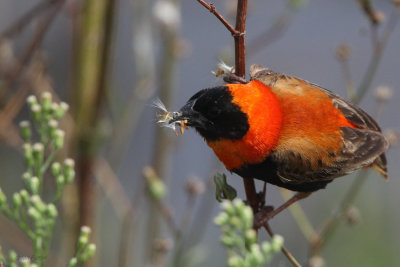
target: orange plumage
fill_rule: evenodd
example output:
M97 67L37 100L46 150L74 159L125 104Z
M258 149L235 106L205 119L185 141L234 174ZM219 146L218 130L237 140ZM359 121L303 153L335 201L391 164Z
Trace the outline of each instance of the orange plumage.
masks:
M188 126L194 127L205 140L229 171L234 172L245 178L256 178L278 186L301 192L310 192L323 188L335 178L342 176L364 167L374 167L383 177L387 177L385 152L388 144L376 122L362 109L327 90L297 78L275 73L258 65L252 65L250 72L252 80L246 84L231 84L202 90L195 94L177 114L172 121L186 120Z
M247 114L250 127L245 136L239 140L231 140L227 139L215 141L207 141L207 144L211 147L218 157L225 165L228 170L236 169L245 163L258 163L268 156L277 143L279 138L282 121L282 112L277 98L270 89L258 81L253 81L247 84L233 84L229 85L229 90L232 94L233 98L232 102L240 107L243 112Z

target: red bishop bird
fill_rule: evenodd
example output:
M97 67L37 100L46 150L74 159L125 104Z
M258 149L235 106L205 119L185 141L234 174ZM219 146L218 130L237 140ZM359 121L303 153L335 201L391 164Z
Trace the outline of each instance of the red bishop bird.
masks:
M326 89L298 78L276 73L258 65L252 65L250 71L251 81L245 84L229 84L202 90L193 95L179 111L174 113L169 123L180 123L193 128L204 138L207 144L229 171L247 179L253 178L294 191L301 192L275 211L274 215L292 203L327 185L336 178L349 174L361 168L374 168L383 178L387 179L387 165L384 152L388 149L388 143L374 119L359 107Z

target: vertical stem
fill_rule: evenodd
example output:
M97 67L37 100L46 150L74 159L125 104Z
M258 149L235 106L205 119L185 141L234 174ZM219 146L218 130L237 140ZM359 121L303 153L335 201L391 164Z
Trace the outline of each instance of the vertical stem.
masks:
M258 211L259 206L258 205L258 201L257 197L255 184L253 179L251 178L243 178L243 180L246 196L248 203L252 209L254 214L256 214Z
M235 44L235 74L240 77L245 77L245 36L247 9L247 0L238 0L237 9L236 20L236 24L235 28L238 33L233 35ZM254 215L258 210L258 202L256 190L254 180L251 178L243 178L243 181L245 189L246 197L249 203L253 210Z
M237 11L236 21L236 25L235 29L240 33L234 35L235 45L235 73L237 76L244 77L245 75L245 29L246 25L247 7L247 0L238 0Z
M115 1L98 0L94 1L88 0L83 3L84 4L81 20L78 44L77 45L77 59L76 63L77 73L74 95L74 114L76 122L76 135L75 140L77 159L77 168L80 204L79 209L79 225L87 225L93 228L94 224L95 204L95 192L93 172L98 135L96 130L100 113L101 114L105 91L107 66L111 40L111 32L113 16L109 14L115 10L112 7Z

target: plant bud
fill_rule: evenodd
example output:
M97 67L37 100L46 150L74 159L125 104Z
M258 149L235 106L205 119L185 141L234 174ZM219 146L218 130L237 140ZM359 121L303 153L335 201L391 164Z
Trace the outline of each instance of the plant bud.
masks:
M54 177L57 177L61 172L61 164L58 162L54 162L51 166L51 172Z
M58 129L55 131L54 144L55 149L59 149L63 147L64 143L64 139L65 133L63 130L59 129Z
M30 108L35 105L39 103L38 102L37 99L35 95L31 95L27 97L26 101Z
M31 133L30 122L28 121L21 121L19 125L20 127L20 132L22 137L25 142L29 142L29 141L31 137Z
M42 98L41 105L43 111L47 113L47 112L51 110L52 101L52 97L51 93L47 92L43 92L41 98Z

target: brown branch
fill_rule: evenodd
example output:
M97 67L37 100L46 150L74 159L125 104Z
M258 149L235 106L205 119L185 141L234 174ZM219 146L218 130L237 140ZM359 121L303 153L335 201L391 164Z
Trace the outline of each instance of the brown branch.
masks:
M219 19L220 21L228 30L234 36L240 33L217 11L214 5L214 4L211 3L209 4L202 0L196 0L207 9Z
M247 0L238 0L237 8L236 21L236 25L235 29L237 33L233 35L235 44L235 75L239 77L245 77L245 33L247 10ZM249 203L253 210L254 215L258 212L259 206L257 194L255 184L253 179L243 178L244 185L245 189L246 197Z
M247 7L247 0L238 0L237 8L236 23L236 28L237 34L234 35L235 45L235 74L240 77L245 77L245 29L246 25Z
M351 100L356 103L360 102L365 95L372 82L378 68L384 51L397 24L400 17L400 7L396 6L392 11L382 37L380 40L374 40L374 49L373 54L368 65L368 67L365 73L362 81L360 85L357 90L357 94ZM374 29L374 25L372 25L372 29ZM377 39L377 37L374 38Z

